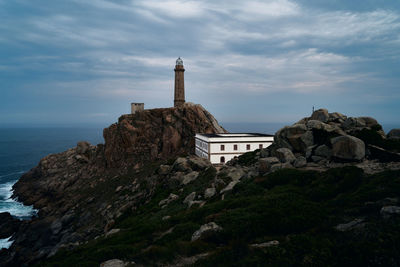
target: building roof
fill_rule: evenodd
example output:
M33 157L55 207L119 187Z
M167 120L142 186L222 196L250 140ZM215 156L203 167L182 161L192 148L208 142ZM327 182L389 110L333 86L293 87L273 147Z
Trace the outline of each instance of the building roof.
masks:
M274 135L258 133L233 133L209 134L198 133L198 135L201 135L205 137L211 138L228 138L253 137L273 137Z

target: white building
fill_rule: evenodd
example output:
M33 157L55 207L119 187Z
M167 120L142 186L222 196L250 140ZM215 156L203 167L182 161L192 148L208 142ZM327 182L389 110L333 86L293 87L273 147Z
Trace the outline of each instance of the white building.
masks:
M195 139L195 154L200 157L208 159L213 164L223 164L236 156L258 149L265 148L272 144L274 139L273 135L254 133L223 133L221 134L196 134Z

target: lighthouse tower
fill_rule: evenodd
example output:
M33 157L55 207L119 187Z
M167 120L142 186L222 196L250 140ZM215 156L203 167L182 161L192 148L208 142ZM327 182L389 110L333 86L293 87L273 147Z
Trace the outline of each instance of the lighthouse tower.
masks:
M182 106L185 102L185 98L184 79L184 72L185 70L183 64L183 60L179 57L176 61L176 65L174 70L175 72L175 88L174 103L174 107L178 107Z

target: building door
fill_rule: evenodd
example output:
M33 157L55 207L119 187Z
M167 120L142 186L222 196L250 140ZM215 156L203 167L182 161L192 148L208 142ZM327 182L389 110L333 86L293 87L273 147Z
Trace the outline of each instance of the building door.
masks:
M220 163L225 163L225 157L223 155L220 159Z

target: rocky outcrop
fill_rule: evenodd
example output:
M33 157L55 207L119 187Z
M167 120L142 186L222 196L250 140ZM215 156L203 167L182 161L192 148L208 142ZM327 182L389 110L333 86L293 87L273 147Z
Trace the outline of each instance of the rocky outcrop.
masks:
M19 226L21 222L17 219L12 216L11 215L11 214L7 212L4 212L0 213L0 239L3 239L8 238L14 234L18 229Z
M118 122L103 130L105 144L93 146L87 142L79 142L76 147L61 153L49 155L42 159L37 166L24 175L14 186L14 197L28 205L32 205L39 210L38 216L30 221L23 222L14 236L9 256L0 255L0 262L7 263L11 266L31 263L55 254L61 248L72 248L87 240L107 234L113 227L117 218L127 210L134 210L151 198L157 185L164 183L166 175L172 183L177 180L183 185L191 183L197 179L198 172L212 165L208 161L194 156L180 159L172 165L166 164L159 166L155 171L152 167L143 168L144 164L150 165L157 161L167 161L180 155L194 154L194 133L217 133L226 132L218 123L213 116L200 105L186 103L183 107L146 110L132 114L121 116ZM159 204L163 207L175 200L177 196L172 196ZM189 204L196 204L195 200Z
M294 167L299 168L309 167L313 169L321 168L328 168L331 166L339 166L338 163L354 163L360 164L366 160L377 160L381 162L395 162L400 161L400 154L386 149L393 143L385 146L385 141L386 137L380 124L374 118L368 117L348 117L338 112L330 113L325 109L318 109L310 117L304 118L291 126L287 126L277 131L274 137L274 143L267 148L260 151L258 158L258 166L259 174L265 174L283 168L290 168ZM387 137L395 141L397 133L396 130L392 130ZM384 148L374 145L375 143L386 147ZM367 167L364 163L361 167Z
M205 237L206 236L214 232L217 232L222 230L222 227L221 227L214 222L210 222L201 226L200 229L194 232L191 239L192 242Z
M118 122L105 129L103 133L105 141L105 157L108 167L117 167L133 165L157 159L166 159L181 154L194 154L194 137L195 133L222 133L227 132L218 123L213 116L200 105L196 105L191 103L185 103L182 107L176 108L167 108L146 110L132 114L124 115L120 117Z
M339 159L353 161L358 161L364 158L365 156L365 145L363 141L355 137L346 135L345 136L341 136L331 139L332 147L332 155L337 158Z

